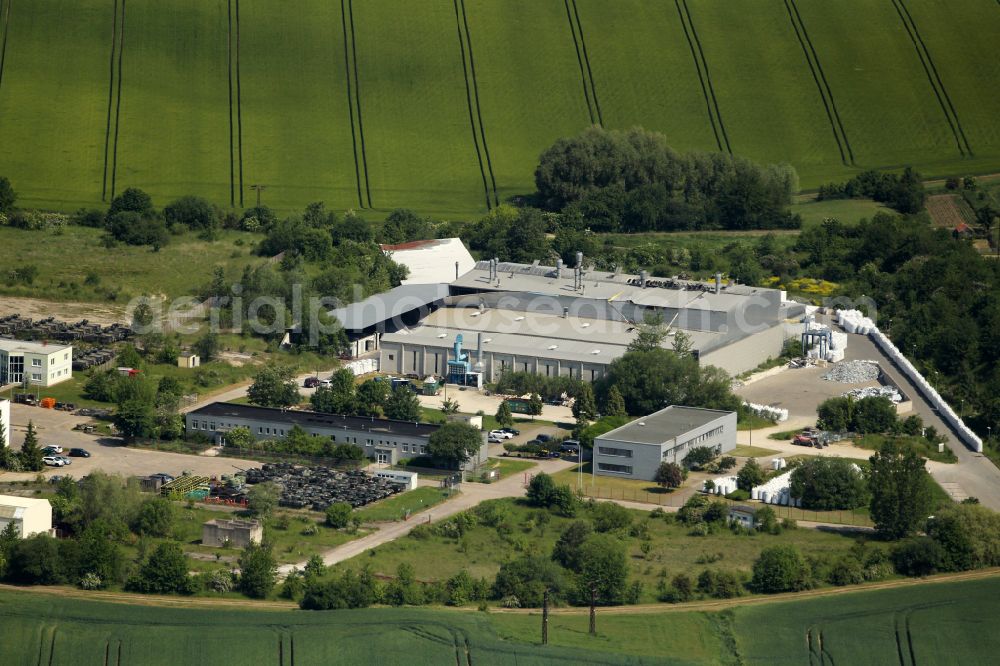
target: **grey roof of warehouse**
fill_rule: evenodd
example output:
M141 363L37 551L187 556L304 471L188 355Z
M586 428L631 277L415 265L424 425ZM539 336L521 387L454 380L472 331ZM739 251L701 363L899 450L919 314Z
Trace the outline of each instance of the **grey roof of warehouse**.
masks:
M498 309L488 309L481 312L473 308L443 308L429 315L416 327L383 336L382 341L441 346L450 346L459 332L463 334L464 350L475 356L478 351L478 334L483 333L483 352L528 356L540 356L571 361L607 364L624 354L628 345L637 333L634 326L625 322L601 319L565 318L557 315ZM724 336L713 332L685 331L691 337L693 348L706 351L722 341Z
M411 436L428 436L439 429L439 425L368 417L335 415L308 411L272 408L221 402L215 402L187 413L187 416L218 419L237 418L297 425L303 428L332 428Z
M626 301L648 306L697 308L723 311L732 309L745 297L777 290L724 283L719 294L714 293L715 285L705 282L648 276L643 289L640 275L585 269L582 284L582 291L574 288L574 269L540 265L500 262L497 266L495 281L490 279L490 261L479 261L473 269L452 283L453 287L485 291L513 291L558 296L576 295L611 301Z
M682 435L695 428L706 425L732 412L683 406L671 405L662 410L635 420L616 429L599 436L600 439L635 444L659 445Z
M330 311L329 314L338 320L346 330L361 330L374 327L383 322L403 315L416 309L427 308L449 296L449 287L445 284L414 284L412 285L402 285L389 291L371 296L361 301Z

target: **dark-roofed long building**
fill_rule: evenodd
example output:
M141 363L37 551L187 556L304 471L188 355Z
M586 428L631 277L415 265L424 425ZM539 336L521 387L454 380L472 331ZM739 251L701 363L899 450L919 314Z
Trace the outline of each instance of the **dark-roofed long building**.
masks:
M661 462L680 462L691 449L698 447L709 447L721 454L736 447L737 416L735 412L680 406L670 406L662 410L636 420L595 438L594 447L594 461L596 474L652 481Z
M308 411L279 409L229 403L216 402L187 413L185 417L187 435L199 433L218 443L224 443L226 432L238 427L247 427L256 440L281 439L297 425L311 435L329 437L336 443L350 443L362 447L367 457L378 463L395 464L401 459L427 455L427 446L430 435L439 429L439 425L357 416L342 416ZM480 453L471 463L476 464L483 462L487 456L485 437Z

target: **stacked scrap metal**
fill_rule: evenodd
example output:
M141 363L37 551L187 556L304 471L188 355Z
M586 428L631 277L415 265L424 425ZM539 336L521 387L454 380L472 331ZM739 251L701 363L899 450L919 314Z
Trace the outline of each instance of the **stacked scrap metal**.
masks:
M111 344L124 341L133 335L130 327L117 323L107 326L90 322L86 319L71 323L57 320L51 317L35 321L16 314L0 318L0 335L13 336L25 340L39 339L66 342L80 341L97 344Z
M30 327L32 323L32 319L23 318L17 314L0 317L0 335L10 336L17 332L26 328Z
M843 394L844 397L851 397L857 400L870 397L883 397L888 398L891 402L896 403L902 402L902 396L897 388L890 386L880 386L876 387L865 387L853 389Z
M860 384L875 381L879 378L880 370L876 361L864 360L857 360L837 363L833 369L821 377L825 380L851 384Z
M301 467L286 463L269 463L258 469L251 469L246 471L246 483L251 484L266 482L276 482L282 489L279 505L291 508L309 508L322 512L333 503L346 502L356 508L390 496L402 490L399 486L387 480L371 476L360 470L340 471L325 467Z

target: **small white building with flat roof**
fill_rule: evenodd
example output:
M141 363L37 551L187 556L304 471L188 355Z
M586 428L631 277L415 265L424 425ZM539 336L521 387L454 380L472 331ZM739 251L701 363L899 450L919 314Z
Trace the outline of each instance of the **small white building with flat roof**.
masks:
M43 387L51 386L72 378L72 365L73 349L70 345L42 343L9 339L0 339L0 385L13 384L24 384Z
M596 474L652 481L661 462L680 463L690 450L700 447L710 447L719 455L736 447L737 412L681 406L670 406L662 410L636 420L595 438L593 457Z
M25 538L36 534L52 532L52 510L50 502L46 499L29 498L25 497L8 495L0 495L0 532L6 529L9 524L13 523L17 529L19 538Z

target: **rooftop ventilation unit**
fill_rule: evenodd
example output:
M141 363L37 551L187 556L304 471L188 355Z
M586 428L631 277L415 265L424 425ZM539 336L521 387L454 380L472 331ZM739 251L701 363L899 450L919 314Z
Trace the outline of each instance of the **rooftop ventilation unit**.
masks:
M548 350L556 350L558 347L558 345L550 345L548 348Z

